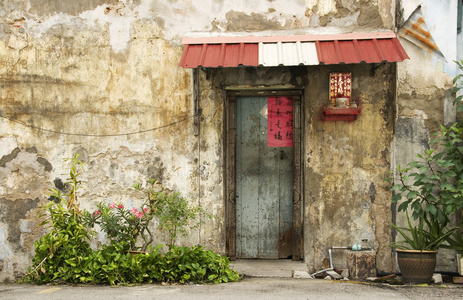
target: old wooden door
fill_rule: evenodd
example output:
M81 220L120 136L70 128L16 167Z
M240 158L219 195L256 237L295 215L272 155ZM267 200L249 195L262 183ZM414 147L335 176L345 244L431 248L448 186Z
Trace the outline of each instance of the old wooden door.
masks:
M267 97L241 97L237 99L236 130L237 134L236 138L236 252L237 258L265 258L269 259L282 258L289 258L292 254L293 176L293 147L267 147L267 118L266 113Z

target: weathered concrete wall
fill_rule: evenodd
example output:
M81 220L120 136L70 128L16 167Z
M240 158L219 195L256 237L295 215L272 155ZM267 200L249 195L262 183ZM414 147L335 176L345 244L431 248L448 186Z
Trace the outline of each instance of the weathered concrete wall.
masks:
M68 1L56 0L5 0L0 3L0 204L2 208L0 218L0 282L23 274L33 253L33 241L41 234L33 207L46 203L46 191L65 170L62 159L79 152L89 168L83 179L87 182L81 196L84 208L99 200L135 202L140 196L129 188L134 182L154 177L162 181L167 187L180 191L194 202L206 207L218 217L209 221L183 243L201 243L219 252L224 252L222 174L223 86L235 82L256 83L265 79L266 84L280 85L286 83L307 88L305 114L308 121L306 129L306 232L317 232L317 236L306 235L306 259L311 267L318 268L320 258L326 256L326 247L339 243L351 244L359 238L368 238L382 249L390 236L383 227L390 214L385 210L389 196L384 194L380 176L388 157L386 144L390 143L391 117L390 91L393 91L390 66L380 66L375 76L369 75L369 67L354 67L358 80L382 86L377 92L357 89L357 95L364 104L361 119L350 124L324 123L317 119L328 90L325 75L331 70L350 70L351 67L335 68L253 69L221 70L222 74L201 74L202 85L201 104L203 111L200 136L194 136L191 71L177 67L182 51L179 39L185 35L237 32L259 34L329 33L392 29L395 21L395 0L277 0L271 1L205 0L105 0ZM345 234L341 240L325 220L329 217L342 227ZM389 253L380 249L379 267L386 269ZM352 211L333 207L339 201L352 205ZM361 132L368 128L373 132L366 139ZM343 188L354 192L341 198ZM378 133L374 129L385 134L375 143ZM340 157L338 161L329 161L327 157Z
M103 1L71 2L66 6L63 1L49 1L42 7L35 0L28 11L15 10L20 4L13 1L3 2L2 12L7 14L2 25L4 30L0 44L0 115L6 117L0 120L0 184L2 213L0 219L0 227L2 246L0 252L1 280L11 279L24 273L33 253L33 241L40 236L39 221L33 208L46 202L48 188L53 186L54 178L65 180L63 159L80 152L88 170L83 177L85 183L81 195L82 206L90 208L94 202L101 200L135 202L144 196L130 189L131 184L153 177L161 181L166 187L179 191L196 203L198 199L199 140L194 136L192 123L191 78L190 71L177 67L182 47L163 38L161 31L154 20L138 19L132 16L132 9L120 2L95 8L107 22L101 24L71 16L96 7ZM193 233L188 243L202 243L203 235L216 242L204 244L218 251L222 249L219 226L214 219L208 223L208 231ZM220 208L208 204L211 213L220 214ZM220 193L207 200L219 202ZM115 28L120 20L127 28ZM206 150L204 156L211 155Z
M377 249L377 266L380 271L391 271L393 266L390 244L391 240L389 222L391 218L390 195L383 177L390 168L390 146L392 139L395 108L394 102L395 88L395 65L387 64L374 69L371 65L350 66L275 68L249 68L214 70L207 70L208 77L204 74L202 80L203 102L212 94L217 103L224 103L222 89L226 87L243 88L263 86L269 88L283 86L290 88L305 90L304 103L304 112L305 126L303 133L305 142L304 167L305 179L304 184L305 194L304 217L304 256L310 270L321 270L323 259L328 256L328 247L333 246L350 246L355 243L360 243L362 239L367 239L370 247ZM358 120L351 122L338 121L334 122L323 121L322 116L323 109L328 104L329 94L329 72L353 72L353 99L359 103L362 113ZM212 84L206 84L209 77Z
M370 247L374 247L377 252L377 267L379 271L390 271L391 263L390 237L388 224L391 217L390 208L390 194L383 179L390 166L390 145L392 140L394 113L395 67L390 63L374 69L373 65L338 66L322 67L318 70L309 71L309 83L306 90L306 165L305 173L306 197L305 242L306 260L309 266L315 269L322 269L322 258L328 256L328 248L332 246L350 246L355 243L361 243L362 239L367 239ZM361 111L359 118L352 122L324 122L320 117L328 98L329 72L352 72L352 96L359 104ZM342 264L343 260L336 260Z
M456 73L456 65L453 61L458 58L457 54L458 42L456 28L456 1L400 1L398 9L401 17L398 21L399 25L407 20L419 4L422 10L426 26L440 50L446 58L447 62L404 39L400 40L410 59L399 64L397 70L397 116L395 123L394 141L391 148L392 158L391 169L396 170L399 165L403 166L416 159L416 154L421 154L431 146L432 134L441 132L440 126L454 123L456 119L456 112L453 103L455 96L452 92L452 80ZM439 250L437 270L456 272L455 257L453 251ZM402 214L397 214L395 218L398 224L406 225L406 217Z

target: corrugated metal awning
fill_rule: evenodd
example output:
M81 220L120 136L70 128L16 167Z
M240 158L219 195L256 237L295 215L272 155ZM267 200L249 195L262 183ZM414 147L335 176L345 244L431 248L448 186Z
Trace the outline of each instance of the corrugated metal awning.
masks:
M208 67L266 66L285 66L331 64L398 62L409 58L400 44L394 32L386 32L360 33L321 35L264 36L220 37L191 38L185 37L181 42L186 45L179 65L185 68Z

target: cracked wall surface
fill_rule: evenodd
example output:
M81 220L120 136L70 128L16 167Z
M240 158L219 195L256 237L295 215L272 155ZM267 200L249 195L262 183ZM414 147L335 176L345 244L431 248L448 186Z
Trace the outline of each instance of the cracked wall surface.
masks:
M425 150L435 146L430 143L435 138L434 134L440 134L442 125L447 126L459 120L453 102L456 96L453 92L453 78L456 74L456 64L452 61L458 58L457 54L456 15L457 1L400 1L397 8L398 24L403 24L420 4L425 27L447 60L446 62L434 55L405 39L400 40L410 59L398 64L397 71L397 91L396 102L397 114L394 127L395 127L394 138L391 147L392 158L391 169L396 170L399 165L404 166L408 163L417 159L416 154L423 155ZM437 269L443 271L456 272L455 253L441 248L438 255ZM404 214L397 214L396 220L399 225L406 225L407 220Z
M281 85L304 90L304 146L303 165L305 176L304 183L305 204L303 209L304 221L304 259L310 272L323 269L323 261L328 255L328 248L332 246L348 246L366 239L369 246L377 250L377 269L383 272L391 272L393 263L391 248L388 246L391 242L389 223L391 219L390 196L387 183L382 180L390 168L390 145L392 141L395 110L394 104L395 86L395 65L385 64L375 69L370 65L358 65L313 67L243 68L238 72L225 69L208 72L202 75L212 83L200 86L207 99L210 93L223 98L220 90L223 86L240 87L264 86L268 88ZM329 72L352 72L352 98L361 106L361 114L358 120L351 122L335 122L323 121L323 109L329 96L329 88L319 88L329 86ZM345 266L343 259L336 257L338 266ZM224 103L220 97L218 103Z
M305 232L311 232L311 237L305 237L306 262L316 270L322 268L322 258L327 257L327 251L329 247L340 245L344 246L366 240L369 247L373 247L377 251L376 266L378 271L390 271L392 261L388 223L391 218L390 197L383 175L390 169L390 151L389 146L392 140L393 124L395 111L394 104L395 69L393 65L383 65L372 73L371 66L357 66L350 67L328 66L309 74L309 87L328 86L328 73L337 70L344 72L352 72L352 98L359 103L361 110L358 120L351 122L323 122L320 117L321 111L325 99L329 98L327 89L308 88L306 97L311 100L306 117L306 172L305 177L306 207ZM345 262L338 258L337 263L341 265Z
M23 275L33 254L33 242L43 233L35 208L46 203L49 188L66 181L66 164L62 161L77 152L86 164L85 184L80 197L83 207L92 208L94 203L101 200L137 203L143 197L130 187L136 182L154 177L170 189L182 192L191 202L208 208L216 216L180 242L187 245L200 243L220 253L225 253L223 177L224 156L223 141L224 87L232 84L291 86L305 89L305 202L304 212L306 233L304 257L309 267L315 269L320 267L327 248L335 243L350 244L367 237L378 249L377 265L380 270L392 270L393 262L390 251L386 246L392 238L387 225L391 217L390 196L382 180L382 172L407 158L408 149L419 152L428 134L438 129L441 122L449 122L456 119L451 106L451 76L436 70L436 62L424 63L430 57L404 40L400 40L412 59L396 65L380 65L372 72L371 65L291 68L239 68L200 73L201 86L200 97L201 115L199 135L195 135L192 70L177 67L184 49L180 42L183 36L229 34L317 34L390 30L396 25L396 0L290 0L247 1L241 0L95 0L73 1L49 0L2 0L0 8L0 281L12 280ZM363 113L358 121L350 124L320 122L319 116L328 92L326 77L329 71L354 70L357 97L363 102ZM419 131L418 138L406 130L394 130L394 126ZM404 1L407 12L417 1ZM158 233L156 242L163 242L165 237ZM332 224L343 229L338 232ZM97 243L105 242L100 236Z

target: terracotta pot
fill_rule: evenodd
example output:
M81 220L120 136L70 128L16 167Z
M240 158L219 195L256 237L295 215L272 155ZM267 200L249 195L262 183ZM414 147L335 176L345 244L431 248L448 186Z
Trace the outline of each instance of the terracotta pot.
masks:
M404 282L420 284L421 283L430 283L436 266L436 257L437 251L404 250L396 249L397 255L398 263Z

